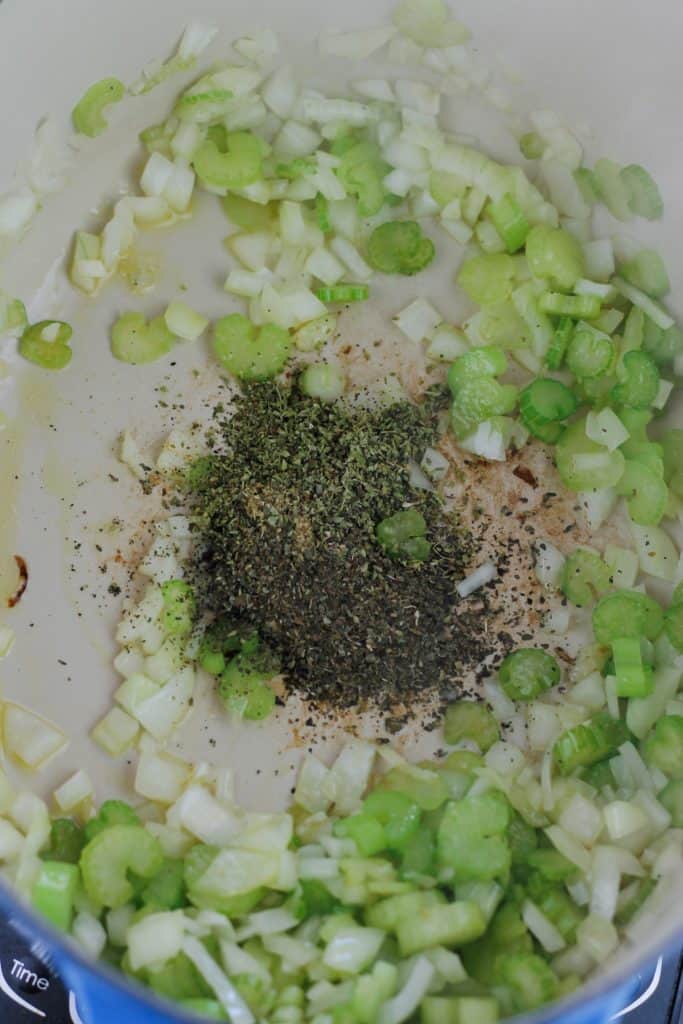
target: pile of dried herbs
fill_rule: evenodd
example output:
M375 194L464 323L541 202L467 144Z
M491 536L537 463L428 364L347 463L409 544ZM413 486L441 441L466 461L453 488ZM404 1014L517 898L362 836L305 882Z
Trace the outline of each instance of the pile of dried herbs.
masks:
M285 388L270 382L247 385L232 410L215 409L211 455L195 464L190 475L191 504L199 519L200 541L194 581L200 606L231 626L254 627L279 660L288 686L315 702L338 708L373 705L386 710L428 691L445 692L456 688L464 668L482 657L479 624L459 606L455 583L463 577L471 543L452 520L446 518L435 494L415 490L408 481L408 461L420 458L436 437L437 400L415 405L406 401L372 411L325 404L302 395L295 387ZM374 533L379 522L408 506L420 511L426 522L431 554L425 562L412 562L393 557L378 542Z

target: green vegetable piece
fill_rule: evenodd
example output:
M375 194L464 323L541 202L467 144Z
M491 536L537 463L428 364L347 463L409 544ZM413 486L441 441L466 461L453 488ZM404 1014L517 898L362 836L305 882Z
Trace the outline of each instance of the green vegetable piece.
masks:
M502 984L506 986L511 994L512 1007L515 1012L530 1011L551 1001L557 996L558 980L549 965L539 956L529 953L508 953L500 956L496 963L496 972Z
M571 602L578 607L586 607L590 605L610 588L611 582L611 571L604 561L596 553L583 549L577 549L570 554L564 564L561 586L562 591Z
M557 851L553 849L536 849L528 855L528 865L537 873L537 877L543 882L562 883L569 881L576 876L577 872L575 865ZM534 898L540 894L534 891Z
M510 819L510 807L505 797L499 791L491 791L480 796L467 798L447 804L438 828L437 841L437 850L440 863L452 871L455 882L486 881L496 878L506 878L511 865L511 854L505 835Z
M152 878L164 865L164 857L159 841L142 827L133 825L113 825L100 832L87 844L82 853L80 863L84 886L88 895L94 902L110 908L120 907L131 900L134 890L127 876L129 871L143 878Z
M543 139L537 132L531 131L521 136L519 140L519 145L520 151L523 157L528 160L536 160L541 159L545 151L545 144Z
M106 107L123 99L126 90L122 82L115 78L106 78L89 87L72 112L72 120L74 128L78 133L91 137L95 137L103 133L107 127L107 122L103 115L103 111Z
M653 358L657 364L670 364L683 349L683 331L677 323L665 330L655 324L646 316L644 323L643 350Z
M416 773L411 769L406 769L399 767L392 769L380 778L377 790L397 790L405 794L424 811L434 811L447 800L449 792L443 780L438 773L440 766L429 763L421 766L430 771L430 775L426 777Z
M629 730L622 720L613 719L609 713L603 712L595 716L586 723L582 723L562 733L555 743L553 749L553 758L562 775L569 775L577 769L591 766L615 754L619 746L629 738Z
M432 171L430 177L430 183L429 187L430 193L437 204L441 207L447 206L452 200L463 197L467 188L466 182L459 176L453 173L437 171Z
M457 997L435 996L426 996L420 1005L420 1018L421 1024L495 1024L499 1019L499 1010L496 998L478 995L462 995Z
M176 579L165 582L161 586L164 604L160 618L161 625L169 635L181 637L189 635L192 630L196 614L196 603L193 588L185 581L181 579Z
M598 197L618 220L629 222L632 218L632 210L630 204L630 190L622 177L622 169L618 164L611 160L604 158L596 162L593 174L593 184Z
M84 831L85 841L89 842L104 830L117 825L141 825L140 820L131 806L123 801L117 800L108 800L102 804L97 815L86 824Z
M648 696L653 691L653 674L651 668L643 664L640 639L629 637L612 640L612 647L617 697L636 697L640 698Z
M337 366L324 362L309 364L299 378L299 386L304 394L321 401L330 403L340 399L344 392L346 383L343 371Z
M507 840L510 848L513 867L525 869L529 858L536 850L538 843L537 830L527 823L517 812L513 811L507 831Z
M391 790L375 790L363 801L363 813L377 820L383 827L386 839L386 844L390 849L401 850L409 839L416 833L420 825L421 813L419 806L405 794L399 791Z
M667 431L661 436L664 475L671 491L679 497L683 497L683 429L675 428Z
M560 679L560 670L557 661L545 651L532 648L522 648L507 655L501 664L498 673L502 688L511 699L519 701L533 700L542 693L556 685Z
M388 844L386 833L379 820L368 813L360 813L338 821L335 825L334 834L340 837L353 839L357 846L360 854L365 857L371 857L387 848Z
M444 737L447 743L456 744L465 739L475 740L482 752L486 752L499 738L499 727L492 713L485 704L471 701L461 700L449 707L446 712L444 720Z
M369 287L365 284L341 284L337 285L320 287L314 291L319 300L326 303L343 303L361 301L366 301L369 296Z
M436 849L434 833L428 828L422 827L409 838L403 847L400 871L401 878L408 880L413 880L417 878L433 876L434 870L434 865Z
M77 865L58 861L43 861L31 891L31 900L33 907L41 913L58 929L67 932L71 926L74 909L74 902L80 879L80 872Z
M569 291L573 289L577 281L584 276L584 260L581 245L576 238L563 229L553 228L543 225L538 225L530 231L526 241L526 254L530 270L535 277L550 280L558 289Z
M169 126L169 122L162 122L164 123L150 126L139 133L139 139L148 150L150 152L168 152L171 138L173 133Z
M198 177L203 184L216 188L227 189L242 189L257 181L262 176L263 142L255 135L248 132L234 132L227 135L226 144L226 152L221 152L215 142L207 139L198 149L194 155L192 162Z
M272 711L275 704L275 693L267 684L279 671L278 663L269 650L264 649L252 654L240 654L231 661L221 674L218 690L219 696L227 709L248 720L264 720Z
M623 168L620 175L628 195L628 204L633 213L648 220L656 220L662 217L664 209L662 197L658 187L648 172L642 166L633 164Z
M332 226L329 214L329 200L322 194L318 192L315 202L315 209L316 219L318 226L323 233L327 234L331 232Z
M539 309L545 313L557 316L568 316L577 320L592 320L600 316L601 304L599 297L592 295L567 295L556 292L546 292L539 298Z
M341 164L335 171L349 194L357 197L359 214L364 217L374 216L383 206L386 196L383 180L392 168L382 159L379 146L371 142L364 141L358 142L356 138L346 137L345 141L338 140L333 144L332 153L341 157Z
M184 864L182 860L168 858L158 873L142 888L141 899L143 904L159 910L173 910L183 908L187 902L184 878Z
M656 724L654 728L645 739L641 748L642 754L649 766L655 767L674 780L683 780L683 716L673 715L663 715Z
M430 239L424 237L420 225L413 221L390 221L376 227L367 241L367 260L374 269L385 273L411 275L417 273L432 261L435 253L434 246Z
M383 961L378 961L373 966L372 971L357 978L349 1007L353 1017L353 1024L374 1024L378 1020L381 1006L396 992L398 977L398 968L393 964Z
M614 919L616 924L621 927L627 925L632 919L653 891L657 883L652 877L639 880L637 889L634 895L624 904L618 909Z
M598 183L594 174L589 168L581 167L573 172L574 179L579 187L583 198L587 205L592 206L598 203L599 193Z
M222 366L235 376L245 381L266 380L279 374L285 366L290 352L291 340L287 331L273 324L257 327L241 314L235 313L218 320L214 326L213 345L215 354Z
M527 427L540 428L548 424L568 418L575 412L578 404L575 396L571 390L560 382L550 378L538 377L521 391L519 397L520 412Z
M636 638L643 636L650 640L655 640L663 628L663 613L659 604L647 595L636 591L624 590L617 593L607 595L599 601L593 613L593 628L596 640L599 644L608 645L615 639L627 637Z
M235 225L248 232L263 231L272 228L276 214L276 205L272 203L260 204L238 195L230 193L222 198L223 209L228 217Z
M398 923L397 934L400 951L403 956L409 956L426 949L439 945L450 947L459 947L477 939L485 932L487 923L482 910L476 903L468 901L457 901L449 904L424 907L412 918L405 918Z
M514 253L523 247L530 230L530 225L519 204L511 194L506 193L497 201L489 204L487 212L493 224L505 245L508 253Z
M28 326L24 330L19 341L18 350L22 357L44 369L53 370L61 370L69 364L72 358L72 352L69 343L73 333L71 326L65 322L53 320L44 320Z
M85 841L85 831L70 818L59 818L52 821L50 835L49 845L42 855L44 860L73 864L77 864Z
M179 1000L179 1005L182 1010L193 1016L207 1020L222 1021L229 1021L227 1013L219 1002L214 999L208 998L191 998L187 999Z
M585 418L581 418L570 424L558 439L554 454L558 471L565 485L572 490L581 491L614 486L622 476L625 462L623 454L618 450L610 452L587 437L585 430Z
M659 792L657 798L660 802L671 815L672 819L671 825L675 828L679 828L683 827L683 779L672 779L663 790Z
M617 372L620 378L619 383L612 388L611 397L615 403L634 408L648 408L656 398L658 392L660 377L655 361L647 353L640 350L632 350L624 354L621 367Z
M176 339L168 327L163 316L157 317L147 323L142 313L130 312L122 315L113 326L111 334L111 351L116 359L134 365L140 365L155 361L168 353L174 346Z
M593 378L608 372L614 361L616 350L613 342L607 335L593 329L590 330L583 328L579 324L569 343L566 354L566 361L568 369L578 378Z
M483 307L489 307L508 300L512 293L515 277L515 263L512 257L506 254L486 254L465 260L461 266L456 279L458 284L474 302Z
M643 249L628 261L619 266L619 275L654 299L660 298L668 293L670 289L670 282L666 267L659 253L651 249Z
M375 529L375 533L377 541L391 557L402 558L411 561L425 561L431 553L431 546L426 537L427 525L423 515L415 509L407 509L396 513L380 522Z
M184 867L185 882L191 903L202 909L212 909L231 917L239 917L248 913L261 902L265 894L265 889L261 887L248 891L227 895L208 888L203 880L208 869L220 852L220 848L201 843L192 847L185 858Z
M155 992L175 1001L206 999L212 995L212 991L199 973L194 965L185 954L181 953L161 965L148 968L141 975L146 984Z
M659 523L666 509L668 498L668 488L661 475L644 462L628 459L625 464L624 472L617 485L617 492L626 497L629 514L637 525L654 526Z
M667 637L674 648L679 652L683 652L683 601L671 603L664 616L664 627Z
M518 390L514 385L501 384L491 377L478 377L462 381L451 406L451 426L456 437L463 438L473 431L478 424L494 416L504 416L513 412L517 402Z
M281 162L276 165L275 172L277 178L284 178L293 181L312 174L316 171L316 162L310 158L302 157L298 157L286 162Z
M437 888L423 891L410 891L386 898L368 906L364 912L365 920L368 926L377 928L389 932L395 932L402 921L414 919L417 915L436 905L444 905L446 901L444 895Z
M498 346L491 345L474 348L456 359L449 369L448 374L448 384L452 394L456 395L461 386L473 378L484 377L498 377L506 371L508 364L504 351Z

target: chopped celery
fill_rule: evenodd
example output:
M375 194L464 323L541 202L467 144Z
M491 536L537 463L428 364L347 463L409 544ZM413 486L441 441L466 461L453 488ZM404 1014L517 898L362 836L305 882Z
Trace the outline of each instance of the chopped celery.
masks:
M608 452L605 448L590 440L585 433L585 419L579 419L568 426L558 440L555 450L556 465L563 482L572 490L583 491L614 486L622 476L624 467L624 457L621 451Z
M160 616L160 622L166 633L172 636L187 636L192 630L196 612L196 604L193 589L185 580L175 579L163 583L161 588L164 602L164 606Z
M648 696L653 691L653 677L651 668L643 664L640 639L631 637L625 638L615 638L612 642L613 657L617 697L635 697L640 698Z
M425 561L430 557L431 546L426 537L427 526L423 515L415 509L410 509L398 512L380 522L375 529L375 533L378 543L392 557L405 559L409 561Z
M130 312L122 315L113 326L111 333L111 351L115 358L121 361L135 365L145 364L154 361L167 354L172 348L176 339L167 326L163 316L158 317L147 323L142 313Z
M506 193L498 201L488 204L488 214L496 230L505 244L508 253L514 253L523 247L530 230L530 225L520 205L510 193Z
M275 705L275 693L267 684L277 673L279 669L278 663L269 652L264 649L251 654L242 653L233 658L221 674L218 689L219 696L226 709L248 720L261 720L269 716Z
M661 195L658 187L648 172L640 165L632 164L623 168L620 173L621 179L626 189L628 197L628 204L632 212L639 216L649 220L656 220L661 218L664 209Z
M85 841L89 842L103 831L117 825L141 825L140 820L131 806L123 801L117 800L108 800L102 804L97 815L86 824L84 832Z
M520 412L525 425L534 433L548 425L567 418L573 414L577 407L577 401L571 390L560 382L550 378L538 377L528 385L520 392L519 401Z
M217 359L232 374L243 380L264 380L279 374L287 362L291 345L291 340L288 332L272 323L257 328L243 314L235 313L218 320L214 326L213 346Z
M69 818L59 818L52 821L51 827L49 845L42 855L47 860L74 864L78 863L85 841L85 835L84 830Z
M683 350L683 331L677 323L665 330L653 322L649 317L645 317L644 327L643 348L654 360L658 364L671 363Z
M464 380L459 386L451 407L451 424L454 434L461 439L473 431L478 424L495 416L505 416L513 411L517 402L518 392L514 385L501 384L492 377L481 376Z
M536 131L531 131L521 136L519 140L519 145L520 151L524 158L528 160L536 160L541 159L545 151L546 145L542 137Z
M638 350L633 350L625 353L622 360L621 368L617 371L619 382L611 391L611 395L615 403L633 408L649 408L657 396L660 379L655 361L645 352Z
M596 640L600 644L610 644L614 639L627 637L636 638L643 636L650 640L656 639L663 627L663 615L661 607L650 596L637 591L623 590L616 593L607 595L600 600L593 611L593 628Z
M106 106L121 101L125 94L125 87L122 82L115 78L106 78L91 86L79 101L72 111L72 121L76 131L92 138L103 133L107 127L107 122L103 115L103 111Z
M163 867L164 859L159 841L143 827L132 825L115 825L105 829L91 839L82 852L80 864L85 890L93 901L106 907L117 908L130 901L133 894L133 887L127 877L129 870L142 878L150 879Z
M530 1011L552 1000L557 995L558 981L550 966L539 956L528 953L505 953L496 960L496 972L501 982L511 993L511 1009L516 1012Z
M344 394L346 380L343 371L337 366L323 362L308 365L299 378L299 386L304 393L323 402L333 402L339 399Z
M508 300L512 293L515 276L515 262L509 254L487 254L480 256L475 256L467 260L461 265L457 277L457 282L472 300L482 307L491 307Z
M372 142L359 141L349 138L349 145L342 154L332 146L332 152L341 156L341 163L336 172L349 194L355 196L358 201L358 209L361 216L369 217L379 212L385 202L386 192L383 181L391 168L382 158L380 148Z
M409 839L415 834L419 827L421 815L420 808L405 794L399 791L391 790L375 790L365 800L363 804L363 813L372 817L382 825L385 833L387 846L392 849L401 850Z
M412 891L389 897L374 903L367 907L364 913L365 921L369 926L395 933L401 921L408 921L432 907L446 904L446 899L439 889L430 889L423 891Z
M402 878L409 880L426 877L434 873L436 848L434 832L425 827L421 827L405 844L402 851L400 874Z
M510 868L511 856L505 835L510 818L510 809L506 799L500 792L492 791L477 797L467 797L463 800L447 804L438 830L437 845L438 858L441 864L451 870L456 882L487 880L506 876Z
M566 316L579 320L592 320L600 316L601 304L600 299L593 295L566 295L554 292L546 292L540 297L539 306L542 312L557 316Z
M549 280L561 290L572 290L577 281L584 276L584 260L581 245L574 236L563 230L542 225L538 225L531 230L526 241L526 254L531 272L536 277Z
M187 902L184 879L184 864L182 860L169 858L143 889L140 894L143 904L162 910L171 910L180 909L185 906Z
M336 823L334 831L336 836L353 839L361 855L365 857L371 857L387 848L388 844L386 832L379 820L368 813L360 813L341 820Z
M612 365L615 357L616 351L614 344L608 336L594 329L588 329L588 325L579 324L569 343L566 355L567 366L577 378L594 378L606 373Z
M46 320L27 326L24 330L20 338L18 347L20 356L44 369L55 370L60 370L64 368L70 363L72 356L72 351L69 343L73 332L70 324L60 321Z
M388 221L374 229L367 243L367 253L368 263L375 269L385 273L411 275L420 271L433 260L435 252L433 243L423 235L420 225L413 221Z
M321 287L316 289L315 293L317 297L321 302L330 303L342 303L362 301L366 301L369 296L369 287L365 284L337 284L339 285Z
M556 741L553 748L554 760L563 775L569 775L578 768L585 768L605 759L615 753L620 745L628 739L628 729L622 721L614 719L607 713L600 713L587 722L578 725L564 732Z
M502 375L508 367L507 359L501 347L489 345L473 349L456 358L448 372L448 385L453 395L457 394L459 388L471 378Z
M663 715L642 743L642 755L650 766L655 767L674 780L683 780L683 716L673 715Z
M226 151L222 152L213 140L208 139L200 145L193 157L193 164L198 177L206 185L222 189L241 189L256 182L260 178L264 151L262 142L257 136L247 132L233 132L226 135Z
M626 497L629 513L634 523L644 526L657 526L666 510L669 489L659 473L641 460L629 459L625 462L624 472L617 485L617 492Z
M667 610L664 616L664 628L669 641L676 651L683 652L683 601L674 601Z
M545 651L532 648L521 648L506 656L501 665L498 672L501 685L507 696L514 700L523 701L533 700L540 694L556 685L560 679L560 670L557 661Z
M619 269L620 275L630 283L653 298L661 298L670 290L670 283L666 267L661 257L656 251L649 249L643 249L626 262L620 265Z
M683 828L683 779L672 779L658 794L658 800L671 815L672 819L672 826L678 829Z
M556 370L561 367L565 357L567 349L574 333L575 325L573 321L570 317L565 316L560 319L554 333L553 338L545 355L545 364L549 370Z
M499 727L492 713L484 704L471 701L461 700L449 707L446 712L444 720L444 737L447 743L455 744L464 739L470 739L476 741L481 751L486 752L499 738Z
M33 906L43 914L57 928L63 931L69 931L74 911L74 902L80 878L78 865L61 861L43 861L32 888L31 899Z
M433 811L442 805L448 797L449 791L438 771L440 765L423 764L424 771L418 773L411 768L396 767L380 778L378 785L379 789L397 790L407 795L424 811Z
M564 564L563 569L561 588L568 599L578 607L585 607L593 603L596 598L601 596L610 587L611 579L610 569L598 555L585 549L577 549L569 555Z
M456 901L452 903L421 908L414 916L398 921L397 934L401 955L407 956L438 945L449 947L458 947L478 939L485 932L487 923L481 908L475 902L463 901Z
M230 220L244 231L265 231L273 226L276 215L276 207L274 203L259 204L239 195L230 193L222 198L223 209Z
M228 1014L220 1003L214 999L206 998L191 998L179 1000L178 1004L181 1009L189 1014L206 1020L225 1021L229 1020Z

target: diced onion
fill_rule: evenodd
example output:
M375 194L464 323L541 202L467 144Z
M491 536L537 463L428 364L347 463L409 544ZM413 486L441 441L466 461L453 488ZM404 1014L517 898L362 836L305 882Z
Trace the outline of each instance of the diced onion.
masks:
M69 742L68 737L60 728L28 709L16 704L7 702L2 709L3 719L3 741L5 751L25 767L34 771L40 769L50 760L65 749Z

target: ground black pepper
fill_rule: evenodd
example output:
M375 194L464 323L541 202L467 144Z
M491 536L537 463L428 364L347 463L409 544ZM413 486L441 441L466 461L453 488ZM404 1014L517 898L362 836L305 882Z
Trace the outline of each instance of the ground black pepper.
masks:
M200 608L228 621L253 626L279 657L287 687L315 703L341 708L374 706L387 711L427 692L454 695L466 668L476 666L485 655L480 612L459 601L456 588L471 554L471 539L443 509L435 494L415 490L409 482L407 465L435 441L439 400L430 395L419 407L406 401L373 411L327 405L301 395L297 389L268 383L248 385L230 412L218 406L209 436L213 454L195 464L190 476L190 501L199 523L199 557L193 572ZM406 506L417 508L425 517L433 553L427 562L412 565L392 558L375 542L376 523Z

